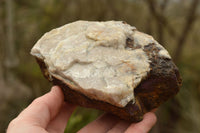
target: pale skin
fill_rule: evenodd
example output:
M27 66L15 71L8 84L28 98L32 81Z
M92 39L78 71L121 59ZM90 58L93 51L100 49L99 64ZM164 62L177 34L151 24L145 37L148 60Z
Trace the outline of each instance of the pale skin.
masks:
M76 107L75 106L68 103L64 102L64 98L63 94L61 90L58 86L54 86L49 93L46 94L36 99L25 109L13 120L10 123L7 130L7 133L63 133L65 129L67 123L72 113ZM78 131L78 133L134 133L146 133L153 127L156 122L156 117L154 113L153 112L149 112L144 115L144 119L140 122L136 123L132 123L121 120L116 117L109 114L104 114L94 121L90 123Z

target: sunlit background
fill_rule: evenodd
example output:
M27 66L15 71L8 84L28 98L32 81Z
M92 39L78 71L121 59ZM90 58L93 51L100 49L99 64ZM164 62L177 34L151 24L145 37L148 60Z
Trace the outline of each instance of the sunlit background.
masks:
M200 75L200 4L199 0L0 0L0 132L5 132L8 123L35 98L50 90L51 84L43 77L35 60L30 54L30 50L39 38L46 32L52 29L77 20L94 20L98 21L111 20L122 20L134 26L139 30L152 35L161 44L167 49L173 58L179 69L183 79L183 84L181 90L177 96L164 104L157 110L158 122L151 132L154 133L196 133L200 132ZM74 113L66 128L66 133L74 133L82 127L99 116L102 112L96 110L79 108Z

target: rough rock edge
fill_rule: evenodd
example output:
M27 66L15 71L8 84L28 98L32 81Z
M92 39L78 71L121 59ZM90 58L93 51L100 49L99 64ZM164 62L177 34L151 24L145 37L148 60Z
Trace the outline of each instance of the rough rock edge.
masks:
M54 85L57 85L61 87L65 96L65 101L78 105L85 107L92 108L94 108L108 112L118 116L122 119L133 122L138 122L142 120L143 118L143 114L150 111L155 108L156 108L171 97L173 97L179 90L180 84L181 86L181 81L179 73L177 68L174 64L170 59L160 58L160 63L156 61L157 56L153 57L155 58L152 57L151 70L146 79L142 81L138 87L134 89L135 98L135 102L133 105L131 100L125 107L121 108L102 101L91 99L88 97L78 92L71 89L63 82L55 77L50 77L53 79L52 81ZM50 81L51 81L49 75L47 68L47 67L44 62L40 59L36 57L36 59L38 63L39 64L44 76ZM162 69L159 68L162 67L167 67L166 70ZM152 47L151 49L147 49L146 53L148 50L152 51ZM155 60L157 64L156 65L155 67Z

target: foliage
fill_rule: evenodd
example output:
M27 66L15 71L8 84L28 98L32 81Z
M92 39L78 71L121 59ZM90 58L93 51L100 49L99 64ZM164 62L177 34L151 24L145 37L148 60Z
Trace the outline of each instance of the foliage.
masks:
M75 112L74 112L69 120L68 124L66 128L65 133L75 133L80 129L97 118L100 114L102 114L101 112L93 109L89 109L78 107L80 108L77 108Z

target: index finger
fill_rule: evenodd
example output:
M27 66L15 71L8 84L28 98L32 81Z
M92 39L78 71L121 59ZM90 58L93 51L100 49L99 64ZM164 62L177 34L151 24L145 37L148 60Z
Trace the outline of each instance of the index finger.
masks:
M153 112L149 112L145 114L143 120L141 122L137 123L131 124L128 129L127 129L125 133L147 133L149 130L150 132L150 130L156 122L157 120L156 116Z

